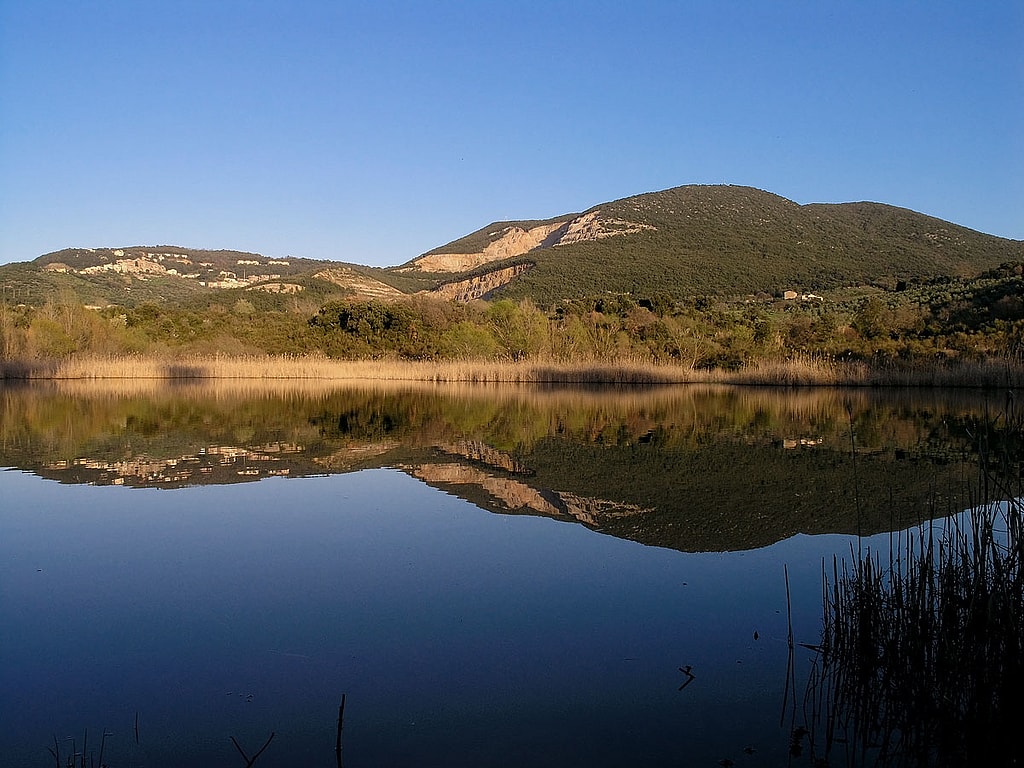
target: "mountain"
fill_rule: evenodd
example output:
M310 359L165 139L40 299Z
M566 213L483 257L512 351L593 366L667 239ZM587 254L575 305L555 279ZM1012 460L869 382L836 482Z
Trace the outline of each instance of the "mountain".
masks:
M347 263L290 257L275 258L245 251L192 249L178 246L163 245L114 248L70 248L42 255L31 262L0 266L0 276L5 286L5 298L28 304L43 304L47 298L68 291L86 304L136 306L144 302L184 303L215 291L231 290L292 297L308 294L314 308L328 298L356 296L371 299L395 299L419 288L419 284L382 269Z
M870 283L922 282L939 276L970 277L1008 262L1024 262L1024 242L991 236L912 211L878 203L802 204L750 187L690 185L625 198L548 219L496 222L391 269L299 258L272 258L250 252L159 246L87 249L71 248L40 256L32 262L0 266L5 300L38 305L55 295L68 292L87 305L188 302L223 290L263 293L260 306L280 305L307 312L334 298L396 300L419 291L462 302L478 298L531 298L542 307L562 300L612 293L667 297L773 295L791 289L805 293Z
M478 295L534 298L542 306L562 299L603 293L666 294L672 297L777 293L792 288L811 292L887 279L914 281L940 276L970 276L1003 263L1024 260L1024 243L988 235L912 211L878 203L800 204L770 193L748 187L691 185L629 197L546 220L497 222L421 255L393 271L412 277L435 276L441 293L466 298L479 285Z

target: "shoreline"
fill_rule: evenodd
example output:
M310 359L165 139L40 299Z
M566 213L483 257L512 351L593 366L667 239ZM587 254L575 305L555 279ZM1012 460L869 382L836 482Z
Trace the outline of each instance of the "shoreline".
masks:
M138 379L171 380L232 379L287 380L347 380L410 381L444 383L606 385L718 384L758 386L912 387L927 388L1014 388L1024 384L1024 363L1002 359L957 362L936 362L872 366L866 363L807 358L759 362L734 371L628 361L568 363L544 360L504 361L483 360L445 361L371 360L342 360L323 357L241 356L193 356L178 358L161 358L141 356L93 356L51 360L0 361L0 385L7 382Z

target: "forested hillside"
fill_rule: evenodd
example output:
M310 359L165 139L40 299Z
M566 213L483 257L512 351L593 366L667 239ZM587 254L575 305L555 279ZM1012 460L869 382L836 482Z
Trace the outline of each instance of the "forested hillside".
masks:
M551 219L496 223L391 269L235 251L159 246L63 250L0 268L0 359L40 359L82 354L320 354L340 358L364 358L670 362L692 368L736 368L758 361L809 355L868 360L974 359L1019 354L1024 336L1023 243L986 235L914 212L874 203L800 205L775 195L745 187L689 186L627 198Z
M510 240L511 231L548 233L539 244L518 254L476 265L467 274L479 275L518 262L531 267L494 294L511 298L529 297L539 304L608 292L641 295L660 291L675 299L704 295L726 296L772 294L790 289L812 293L885 279L918 282L941 276L968 277L1008 261L1024 261L1024 243L994 237L912 211L876 203L857 203L800 205L779 196L746 187L718 186L684 186L598 205L585 212L539 222L500 222L434 250L401 268L413 272L428 258L436 265L440 254L465 254ZM466 272L443 276L449 280L465 280ZM561 222L562 230L546 230Z

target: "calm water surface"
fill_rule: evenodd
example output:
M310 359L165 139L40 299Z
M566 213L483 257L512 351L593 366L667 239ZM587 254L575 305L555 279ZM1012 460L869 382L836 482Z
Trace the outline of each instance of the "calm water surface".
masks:
M442 389L263 390L141 387L134 389L7 388L0 397L0 521L0 754L7 765L52 765L47 747L88 730L91 750L108 729L106 760L113 766L214 766L242 764L230 737L252 752L275 733L258 766L333 766L337 707L346 693L344 753L348 765L718 765L811 765L810 751L791 755L792 734L803 716L785 690L790 678L802 687L813 653L798 646L788 675L786 566L792 589L793 630L798 643L819 640L822 559L849 553L858 532L885 542L887 529L909 526L933 505L967 499L972 482L970 430L991 403L962 396L885 398L869 393L791 393L693 389L617 392Z

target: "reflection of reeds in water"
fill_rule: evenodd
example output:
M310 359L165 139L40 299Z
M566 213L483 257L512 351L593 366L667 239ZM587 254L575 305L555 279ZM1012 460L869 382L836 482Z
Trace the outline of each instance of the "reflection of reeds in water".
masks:
M1024 698L1024 531L1021 498L1018 493L999 503L984 498L967 512L892 538L888 552L853 551L849 560L834 561L825 576L823 637L807 691L808 723L812 748L823 764L936 766L1011 765L1024 750L1024 740L1016 731L1020 706ZM991 490L994 476L983 472L982 491Z
M386 412L393 423L401 425L406 440L480 439L496 446L528 450L540 439L554 435L585 442L635 443L657 434L666 445L693 446L712 437L798 445L801 438L841 451L851 410L860 436L859 450L920 445L922 425L934 421L936 413L980 414L985 403L983 392L957 391L736 387L721 385L604 386L443 383L422 381L222 378L178 380L127 378L121 379L68 379L0 384L0 457L35 455L45 462L91 455L132 437L132 451L157 456L171 455L149 438L189 433L193 452L199 445L258 445L283 441L310 446L318 441L316 426L329 415Z
M983 393L960 390L944 390L935 394L916 390L877 390L869 388L814 388L736 387L715 383L644 386L589 386L578 384L544 386L538 383L435 381L408 379L362 378L345 379L304 377L220 377L170 379L155 377L128 377L120 378L70 378L22 381L9 380L0 385L0 397L31 401L59 396L71 397L84 401L113 400L142 397L156 401L179 399L221 401L295 399L320 400L343 393L422 393L447 399L516 402L539 407L585 408L594 406L631 413L661 409L672 412L674 421L686 414L720 420L723 407L743 418L785 427L808 423L847 423L848 408L860 415L881 408L914 411L922 408L980 412L987 400Z
M108 768L104 760L104 754L107 737L113 735L104 729L102 736L99 751L99 757L97 762L95 753L89 751L88 731L86 729L81 750L77 749L76 743L73 737L67 737L66 741L70 741L70 752L62 756L59 740L54 735L54 746L46 749L54 759L55 768Z

